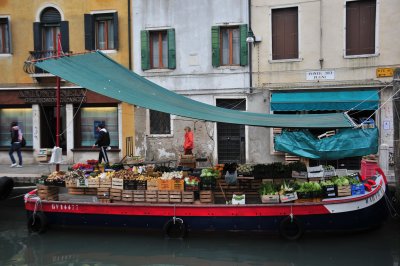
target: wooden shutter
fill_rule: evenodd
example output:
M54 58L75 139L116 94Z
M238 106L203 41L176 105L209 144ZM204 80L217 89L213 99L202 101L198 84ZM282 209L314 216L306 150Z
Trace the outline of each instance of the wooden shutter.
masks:
M218 26L212 26L212 66L217 67L221 66L220 65L220 27Z
M69 52L69 25L68 21L61 21L60 25L61 41L62 51L65 52Z
M85 39L85 49L90 51L95 50L95 44L94 25L94 16L90 14L84 14L84 19Z
M141 33L141 62L142 70L146 70L150 69L150 56L149 37L149 31L145 30L142 30Z
M42 51L42 34L41 23L39 22L34 22L33 25L34 44L34 51Z
M242 24L244 25L240 25L240 65L243 66L248 65L248 45L246 41L248 32L248 29L247 24Z
M8 49L8 53L12 54L13 50L12 52L12 45L13 41L12 43L11 24L9 18L5 18L7 24L8 30L7 35L8 33L8 40L9 40L8 44L5 45L7 45L9 50Z
M272 60L289 59L298 59L298 10L297 6L292 8L288 8L276 9L272 10Z
M117 50L118 50L119 46L119 41L118 36L119 38L118 29L118 12L116 12L113 14L114 34L114 49Z
M168 46L168 68L171 69L175 69L176 67L176 54L175 35L175 29L169 29L167 30Z

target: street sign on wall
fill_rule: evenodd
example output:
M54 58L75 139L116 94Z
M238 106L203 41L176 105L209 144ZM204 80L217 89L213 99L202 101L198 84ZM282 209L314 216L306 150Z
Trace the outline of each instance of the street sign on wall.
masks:
M394 73L394 69L392 68L377 68L376 71L376 77L393 77Z
M335 71L308 71L310 72L306 72L306 80L334 80L335 78Z

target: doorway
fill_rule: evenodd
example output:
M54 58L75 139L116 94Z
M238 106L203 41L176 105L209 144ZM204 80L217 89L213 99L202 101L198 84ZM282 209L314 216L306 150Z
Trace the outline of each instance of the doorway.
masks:
M56 107L52 106L45 106L41 105L40 119L41 123L40 124L40 130L41 134L40 138L41 148L47 148L52 149L56 144ZM66 153L66 121L65 123L66 111L65 106L61 106L60 111L60 146L62 149L64 156Z
M236 124L224 123L218 122L217 127L218 163L230 163L234 162L239 163L245 163L245 126ZM216 104L219 107L236 110L246 111L246 99L217 99Z

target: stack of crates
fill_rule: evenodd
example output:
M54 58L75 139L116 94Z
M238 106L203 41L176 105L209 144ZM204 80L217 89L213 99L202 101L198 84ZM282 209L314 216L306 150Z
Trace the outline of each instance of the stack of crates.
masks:
M361 163L361 176L366 179L371 177L375 175L376 174L376 170L375 170L378 166L377 162L372 161L362 160Z

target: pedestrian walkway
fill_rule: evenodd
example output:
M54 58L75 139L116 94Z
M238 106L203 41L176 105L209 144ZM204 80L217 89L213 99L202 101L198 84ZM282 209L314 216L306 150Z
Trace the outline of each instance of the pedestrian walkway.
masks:
M13 178L15 182L22 183L34 183L35 179L43 175L47 175L51 173L56 170L56 164L31 164L23 165L23 168L10 167L10 164L5 165L1 163L0 168L0 177L5 176ZM69 166L70 165L64 164L60 164L60 171L67 171Z

